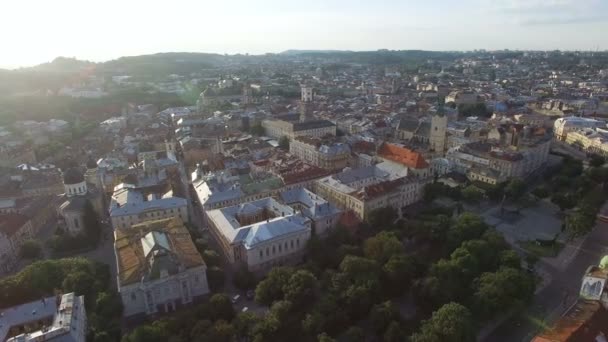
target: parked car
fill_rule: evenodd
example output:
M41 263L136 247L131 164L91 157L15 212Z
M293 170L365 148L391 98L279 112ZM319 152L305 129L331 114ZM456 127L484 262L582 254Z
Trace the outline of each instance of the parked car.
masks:
M237 303L240 298L240 295L236 294L238 295L233 296L232 299L232 303L235 304Z

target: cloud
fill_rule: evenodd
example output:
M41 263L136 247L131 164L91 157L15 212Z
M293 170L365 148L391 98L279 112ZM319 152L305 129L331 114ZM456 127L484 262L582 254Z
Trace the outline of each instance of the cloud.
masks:
M520 20L519 23L524 26L556 25L577 24L587 24L591 23L604 22L608 21L607 16L593 15L587 16L563 17L549 17L527 18Z

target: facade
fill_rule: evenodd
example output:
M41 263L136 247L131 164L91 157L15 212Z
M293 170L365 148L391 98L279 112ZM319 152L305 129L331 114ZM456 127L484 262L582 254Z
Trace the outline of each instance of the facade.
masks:
M346 170L340 173L317 180L313 191L334 204L342 210L352 210L360 219L365 220L373 210L385 207L392 207L401 215L401 209L416 202L421 199L423 186L418 177L408 175L408 169L402 165L391 161L385 161L378 164L358 169Z
M128 318L139 317L175 311L180 307L191 303L209 293L206 275L206 265L191 239L190 234L179 217L146 222L126 228L115 230L115 241L114 245L117 263L118 277L118 290L121 296L124 308L123 315Z
M521 178L526 177L540 168L545 164L549 153L551 141L547 137L533 141L521 142L519 148L505 147L493 142L478 142L466 144L449 151L447 157L452 164L455 171L472 177L472 180L478 180L483 181L487 179L489 183L501 182L513 178Z
M112 226L115 230L120 229L128 228L136 224L147 221L174 217L179 218L184 222L188 222L188 204L186 199L178 197L174 197L171 192L164 194L162 197L155 194L144 195L140 190L136 189L131 185L122 183L116 187L110 203L109 212Z
M265 129L265 135L278 139L285 135L291 140L298 136L302 136L323 137L328 135L335 136L336 134L336 125L329 121L325 120L313 120L302 122L291 122L280 120L267 119L262 121L262 127Z
M399 122L396 129L395 136L400 139L409 142L415 143L419 145L426 146L428 150L436 153L442 156L447 147L447 127L448 119L447 115L435 114L430 117L430 120L422 120L417 118L407 117L402 118Z
M568 133L574 131L582 130L586 128L606 127L605 123L601 121L593 119L580 117L572 117L566 117L555 120L553 128L555 138L559 140L566 140Z
M351 153L350 148L347 144L341 143L324 143L321 139L308 137L309 136L302 136L294 138L290 143L289 150L291 154L297 157L301 160L310 164L324 169L333 170L340 170L348 166L351 166Z
M342 211L321 197L304 188L295 188L297 189L287 190L280 193L280 200L285 204L300 212L311 220L313 233L320 236L326 235L330 231L335 228L340 218Z
M586 129L568 132L565 142L569 144L578 147L588 152L605 156L608 156L608 130L586 128Z
M21 247L24 242L33 238L34 236L34 230L31 222L25 215L14 213L9 213L7 214L0 214L0 274L11 271L14 267L19 257L19 252Z
M103 207L103 202L101 193L99 193L93 184L88 184L82 172L76 168L70 168L63 173L64 193L63 203L59 207L59 214L63 219L63 224L69 233L74 234L80 233L84 228L84 219L87 203L89 202L98 216L102 217Z
M62 295L50 297L3 310L0 327L0 340L10 342L35 342L39 341L64 342L85 342L87 333L87 319L84 300L84 296L77 296L74 292Z
M207 211L206 216L210 230L220 244L224 254L230 263L245 265L250 271L259 272L264 272L275 266L296 263L302 260L307 242L311 238L312 223L310 219L288 206L269 197L225 208Z
M413 175L421 179L429 179L432 175L430 164L426 161L422 154L407 148L402 145L387 143L383 143L379 148L377 156L381 159L399 163L408 169L408 174Z

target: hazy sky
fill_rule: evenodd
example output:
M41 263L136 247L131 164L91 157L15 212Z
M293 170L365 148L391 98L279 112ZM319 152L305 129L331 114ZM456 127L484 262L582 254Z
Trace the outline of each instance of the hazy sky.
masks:
M451 50L492 49L608 49L608 0L335 0L173 0L169 1L147 0L1 0L0 43L0 67L26 66L48 61L58 56L65 56L98 61L116 58L121 56L173 51L232 53L251 53L278 52L288 49L347 49L352 50L403 49Z

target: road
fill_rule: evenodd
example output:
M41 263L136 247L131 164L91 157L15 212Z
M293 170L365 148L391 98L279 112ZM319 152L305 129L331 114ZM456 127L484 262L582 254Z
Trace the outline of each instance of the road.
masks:
M577 298L583 276L588 266L598 264L602 256L608 254L608 224L599 221L583 242L578 253L564 269L558 269L541 260L542 268L550 274L552 278L551 283L537 293L530 308L523 313L515 316L497 327L494 331L483 340L489 342L499 342L530 341L534 335L547 326L570 306Z

